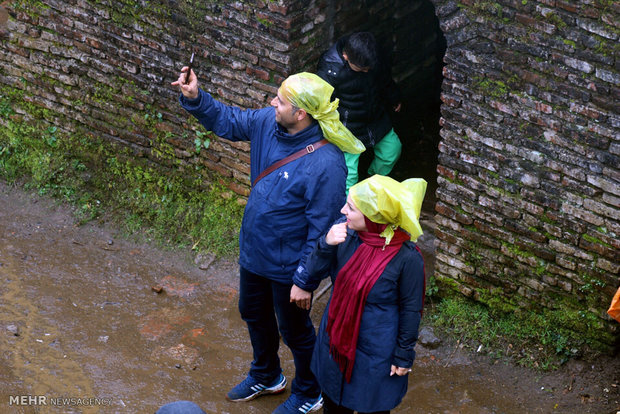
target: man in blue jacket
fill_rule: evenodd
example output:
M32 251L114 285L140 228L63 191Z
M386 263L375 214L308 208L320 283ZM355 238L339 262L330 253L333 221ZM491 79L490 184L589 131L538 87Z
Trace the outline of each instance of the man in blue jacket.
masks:
M172 84L181 88L180 104L205 127L220 137L234 141L251 141L251 179L254 184L246 206L240 232L240 290L239 307L242 318L247 324L254 354L248 377L226 394L230 401L247 401L262 395L282 392L287 384L278 359L279 338L278 329L294 357L296 375L292 383L291 395L274 413L304 413L319 410L323 403L318 384L309 367L315 341L315 331L307 310L300 308L289 300L294 276L306 272L304 264L316 241L339 215L339 210L345 199L346 168L342 150L363 152L363 146L339 121L336 102L330 102L332 87L316 75L305 73L293 75L283 82L269 108L245 110L220 103L198 87L196 75L191 70L188 84L184 83L186 67L178 80ZM261 172L285 157L305 149L307 154L278 168L256 181ZM317 286L301 285L302 290L313 291ZM318 148L324 137L330 142Z

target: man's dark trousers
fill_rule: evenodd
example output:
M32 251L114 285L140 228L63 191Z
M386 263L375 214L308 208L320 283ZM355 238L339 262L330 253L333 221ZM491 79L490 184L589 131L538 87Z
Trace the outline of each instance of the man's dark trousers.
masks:
M318 397L320 390L318 383L309 368L315 342L316 334L308 311L300 308L290 301L290 292L292 285L278 283L242 268L240 270L240 288L239 309L243 320L247 323L254 356L249 375L263 384L269 384L278 377L281 372L280 361L278 356L279 342L278 326L285 344L290 348L294 358L296 376L292 383L291 390L293 394L300 394L306 397Z

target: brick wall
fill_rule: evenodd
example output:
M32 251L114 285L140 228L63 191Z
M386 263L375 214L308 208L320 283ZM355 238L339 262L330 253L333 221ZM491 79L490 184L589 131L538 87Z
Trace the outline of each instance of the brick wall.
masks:
M436 278L466 295L488 303L505 303L512 309L539 307L561 310L575 315L573 329L587 329L586 325L617 334L618 328L605 313L619 284L620 253L620 173L619 110L620 84L619 61L620 7L617 2L590 0L576 2L556 0L435 1L436 11L447 40L442 98L441 134L436 212L437 230ZM602 341L611 342L611 336L601 337Z
M162 160L162 154L172 155L183 164L202 164L226 178L226 184L242 196L249 193L249 144L231 143L210 135L211 143L209 150L195 153L195 138L203 140L202 129L178 105L176 89L169 87L192 52L196 53L195 69L202 87L222 101L245 108L268 106L281 81L290 74L303 70L314 71L319 55L340 35L356 30L374 30L396 54L413 44L429 44L418 29L413 43L407 34L409 21L421 7L415 2L401 1L400 14L394 15L390 3L356 2L315 0L245 1L209 1L205 2L154 0L20 0L5 3L12 15L5 30L0 33L0 84L14 85L24 91L24 99L49 110L54 116L49 121L65 132L92 134L132 147L137 155L148 157L161 164L172 165L171 159ZM398 82L418 94L430 74L428 61L407 51L398 61L401 69L395 71ZM432 6L425 0L426 17L420 16L422 22L432 15ZM359 28L359 17L364 15L365 25Z
M282 79L293 72L315 69L319 54L341 35L356 30L372 30L393 53L395 77L408 97L432 97L434 91L425 89L435 78L442 38L433 25L438 23L448 42L445 58L436 216L438 237L436 275L443 285L487 303L518 307L564 308L607 334L618 329L603 313L619 283L620 145L618 141L620 80L618 61L619 10L616 2L599 0L570 1L542 0L457 1L429 0L387 2L330 0L229 1L150 0L17 0L5 3L12 14L6 31L0 30L0 85L21 91L24 100L46 109L47 120L64 132L97 136L131 147L137 155L174 168L200 163L222 175L229 187L241 195L249 192L249 145L211 138L210 149L196 153L195 140L204 140L203 129L177 105L178 92L169 86L193 51L197 54L196 70L203 88L222 100L248 109L267 105ZM28 111L17 108L18 115L28 119Z
M199 163L220 174L231 189L242 195L249 194L249 143L232 143L212 136L209 150L196 153L195 138L204 140L203 129L181 109L178 103L178 91L170 86L192 53L196 52L195 67L201 86L220 100L246 108L267 106L283 79L318 56L325 19L320 8L307 1L220 1L198 2L179 0L173 3L163 0L144 1L140 0L21 0L5 3L11 17L0 35L0 83L21 89L26 100L49 110L50 120L62 132L91 134L132 147L137 155L147 157L160 164L172 165L171 156L181 165Z

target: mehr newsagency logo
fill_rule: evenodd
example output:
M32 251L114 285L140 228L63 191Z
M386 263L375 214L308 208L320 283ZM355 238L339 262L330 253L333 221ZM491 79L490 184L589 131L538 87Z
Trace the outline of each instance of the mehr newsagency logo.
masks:
M111 405L112 398L82 397L71 397L59 396L53 397L42 395L11 395L9 398L9 405L12 406L90 406L104 406Z

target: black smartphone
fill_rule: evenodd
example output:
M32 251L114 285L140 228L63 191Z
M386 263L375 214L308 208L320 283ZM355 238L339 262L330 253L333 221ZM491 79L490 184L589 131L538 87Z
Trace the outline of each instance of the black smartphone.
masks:
M194 53L192 53L188 66L188 70L186 71L185 84L188 84L190 79L190 74L192 69L194 57Z

